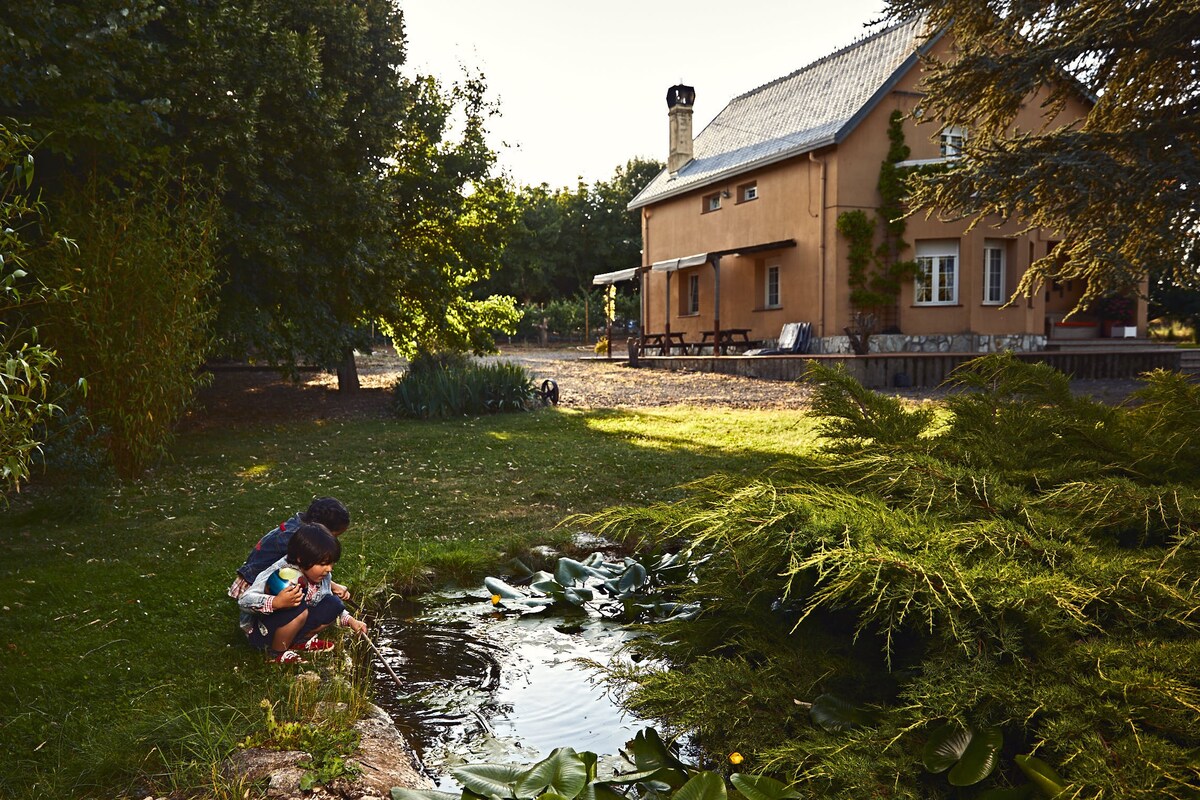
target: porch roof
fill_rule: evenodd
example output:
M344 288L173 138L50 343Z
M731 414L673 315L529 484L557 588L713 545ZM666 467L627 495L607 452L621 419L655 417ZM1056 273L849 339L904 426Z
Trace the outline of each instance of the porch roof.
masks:
M633 268L625 269L606 273L598 274L593 277L593 285L609 285L635 278L641 268L635 267Z
M788 239L705 252L684 257L659 261L650 266L651 271L672 272L682 269L700 265L725 255L744 255L796 246L796 239Z

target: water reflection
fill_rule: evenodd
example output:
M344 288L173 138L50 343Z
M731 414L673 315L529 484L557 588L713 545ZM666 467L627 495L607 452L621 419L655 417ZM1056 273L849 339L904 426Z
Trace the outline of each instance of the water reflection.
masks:
M612 755L645 724L625 713L593 680L593 672L576 660L584 658L605 663L631 634L615 624L585 616L564 624L563 618L544 615L516 617L493 614L489 601L461 596L432 598L423 606L411 603L397 604L390 619L381 619L372 627L376 644L405 686L401 689L381 665L375 669L375 694L442 788L455 789L452 781L445 780L445 769L463 762L500 761L529 764L560 745Z

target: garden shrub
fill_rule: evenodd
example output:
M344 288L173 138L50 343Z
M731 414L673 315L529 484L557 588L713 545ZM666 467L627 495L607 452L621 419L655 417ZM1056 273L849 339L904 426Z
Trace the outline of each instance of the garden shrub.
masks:
M77 286L78 297L48 306L45 331L62 358L64 374L88 380L87 411L94 425L109 430L108 445L116 471L123 477L136 477L166 452L176 425L205 376L199 371L209 347L216 257L214 200L185 176L175 181L162 180L119 191L96 178L65 196L55 221L75 239L79 252L74 258L39 258L38 267L42 279Z
M535 392L531 376L522 366L505 362L486 364L471 361L463 356L440 354L426 354L415 357L408 371L396 383L394 389L394 407L398 415L422 419L497 413L528 410L534 406Z
M675 587L680 599L703 608L694 622L663 622L635 646L649 658L640 665L610 666L607 678L627 693L631 708L717 752L739 751L755 769L798 781L796 791L805 798L943 798L1021 796L1089 798L1196 798L1200 785L1200 580L1200 387L1175 373L1151 372L1129 406L1113 407L1072 396L1067 378L1048 367L993 354L956 371L944 415L866 390L841 371L814 366L815 409L824 419L825 448L754 481L717 476L692 486L685 502L610 510L590 518L600 532L692 549L693 575Z
M55 352L41 341L30 311L53 298L66 296L65 288L54 289L29 274L26 261L40 250L70 251L62 237L41 233L46 210L37 197L30 194L34 176L33 141L18 125L0 123L0 496L19 489L30 476L29 463L35 459L43 440L39 435L46 421L58 410L52 399L52 376L60 361Z

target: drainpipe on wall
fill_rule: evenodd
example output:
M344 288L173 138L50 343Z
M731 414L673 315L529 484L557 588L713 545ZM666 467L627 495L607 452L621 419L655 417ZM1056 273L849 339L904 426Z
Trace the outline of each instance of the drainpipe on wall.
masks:
M819 308L818 337L825 337L825 322L827 314L826 305L826 234L824 220L824 214L826 199L826 160L816 158L811 150L808 154L811 163L820 165L820 203L816 215L819 227L819 254L818 287ZM810 215L811 211L811 195L810 197Z

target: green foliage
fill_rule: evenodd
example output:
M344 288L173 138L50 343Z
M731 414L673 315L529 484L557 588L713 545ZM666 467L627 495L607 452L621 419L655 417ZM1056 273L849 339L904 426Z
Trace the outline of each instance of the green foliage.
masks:
M525 186L510 191L513 214L506 247L497 270L485 285L489 293L514 293L523 304L532 305L576 297L581 292L593 290L592 276L641 264L641 231L638 213L627 210L628 203L664 166L655 160L633 159L616 169L611 179L589 185L581 181L574 187ZM598 325L603 311L594 310L593 324ZM554 330L569 331L555 323Z
M504 362L487 364L473 363L450 363L443 366L431 359L416 362L416 369L410 369L394 386L394 407L399 415L421 419L499 413L530 410L535 406L535 393L532 378L521 365Z
M922 93L923 118L936 124L970 124L963 156L943 172L915 182L912 204L987 225L997 217L1056 232L1063 243L1024 272L1017 291L1030 294L1051 280L1086 279L1080 309L1106 290L1132 295L1147 273L1174 285L1199 288L1196 188L1200 178L1193 111L1200 87L1196 6L1161 0L1132 3L978 3L971 0L890 0L888 11L895 19L924 14L934 28L947 28L953 43L943 57L926 61ZM1086 107L1082 121L1055 118L1073 101ZM1025 108L1037 112L1041 119L1016 124Z
M341 777L354 777L361 774L361 770L347 760L358 743L358 734L352 729L305 721L280 722L276 717L274 705L269 700L263 700L261 706L265 710L266 720L265 727L245 738L239 745L243 748L265 747L277 750L296 750L309 753L311 757L300 763L307 770L300 782L300 789L307 791Z
M55 234L37 241L45 214L44 206L29 193L34 180L34 164L31 140L19 125L0 122L0 497L19 488L30 476L29 466L44 441L44 425L59 409L51 400L51 373L60 364L56 352L40 342L39 334L30 317L33 308L50 300L67 296L66 288L52 289L27 273L27 260L39 250L68 250L67 243Z
M817 411L827 416L825 452L760 480L715 477L692 485L686 501L609 511L593 518L597 527L690 547L694 568L673 590L702 609L694 621L663 623L635 646L649 658L640 667L609 666L606 678L626 692L633 711L694 735L711 752L738 749L773 773L795 777L801 797L955 797L955 785L1007 791L1027 781L1013 754L1032 752L1061 767L1076 797L1192 798L1200 788L1194 755L1200 744L1200 630L1200 553L1200 387L1170 373L1151 373L1132 404L1115 408L1071 396L1065 376L1002 354L977 359L953 375L944 415L865 391L839 371L814 366Z
M487 577L484 586L492 595L493 604L499 609L521 614L542 612L552 608L560 610L585 606L603 615L631 622L640 620L693 618L700 612L697 604L682 604L656 595L669 579L687 571L687 554L664 554L648 566L630 557L617 561L606 559L603 553L596 552L579 561L564 556L558 559L553 573L543 571L533 572L518 560L516 564L523 573L519 582L528 585L529 591L512 586L499 578Z
M166 453L175 426L204 378L198 370L209 348L215 271L214 202L186 173L178 182L159 181L119 191L96 179L66 197L57 220L75 233L79 254L64 258L48 254L36 262L38 273L50 281L78 286L78 294L45 307L46 328L63 361L63 374L88 381L87 409L94 424L107 428L113 463L122 477L135 477Z
M840 213L836 222L837 231L847 240L848 281L851 305L862 315L890 312L898 300L903 282L916 276L916 262L900 258L909 245L904 241L908 170L898 167L898 163L907 159L910 150L905 143L902 124L904 118L902 112L894 111L889 118L888 133L890 144L886 159L881 163L878 184L880 204L876 211L882 234L880 244L875 245L876 223L862 209ZM856 353L863 354L869 351L869 340L874 325L859 322L852 336L856 341Z
M461 794L435 791L392 788L391 800L532 800L539 798L546 800L726 800L730 795L722 774L683 763L653 728L646 728L628 741L621 753L625 768L606 778L598 778L598 756L594 753L576 751L568 747L554 749L550 755L533 765L487 764L468 765L451 769L451 775L464 786ZM769 777L736 773L729 778L747 800L783 800L799 797L791 788Z

